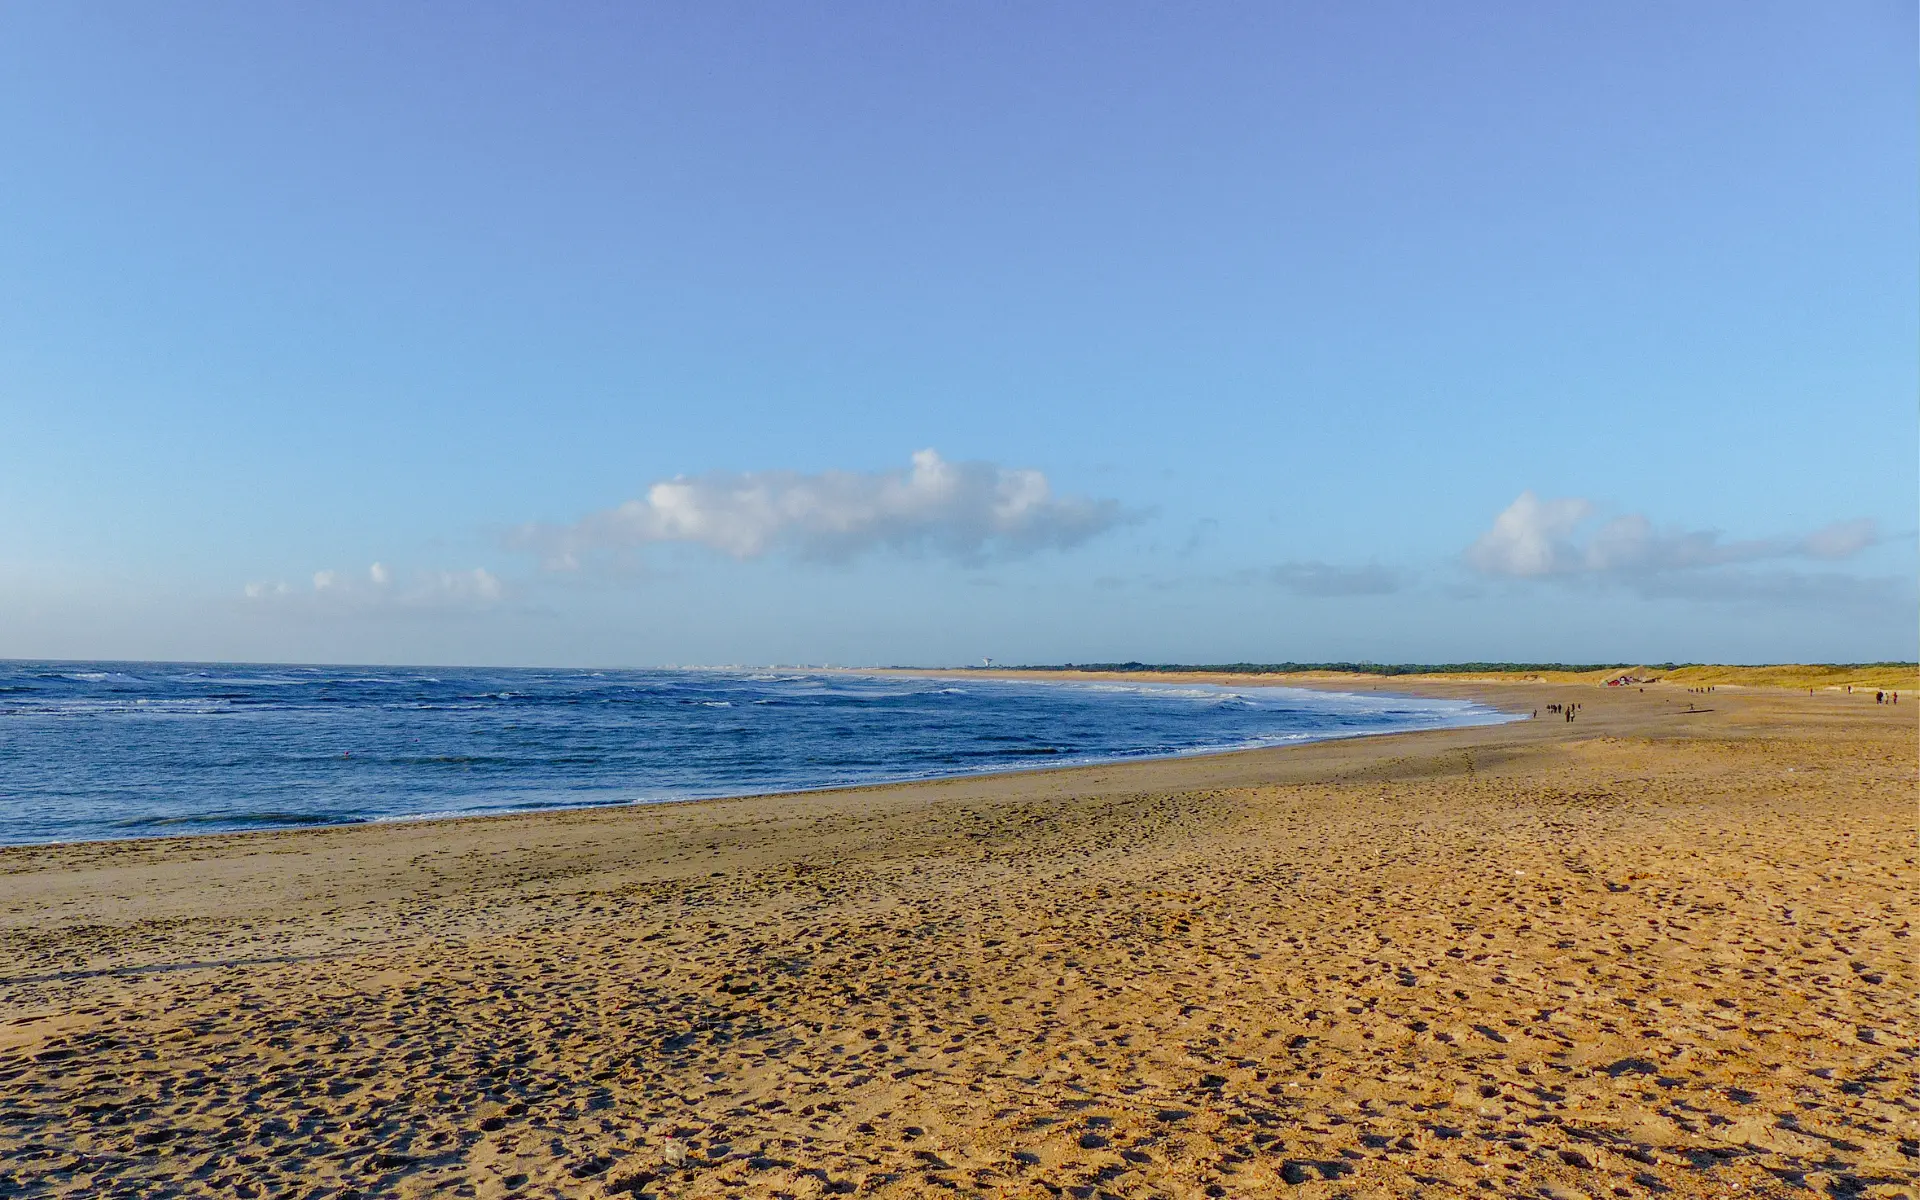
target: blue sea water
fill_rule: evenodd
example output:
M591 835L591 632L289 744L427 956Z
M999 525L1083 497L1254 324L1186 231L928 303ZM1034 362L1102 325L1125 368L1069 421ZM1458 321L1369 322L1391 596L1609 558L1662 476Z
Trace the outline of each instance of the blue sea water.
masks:
M0 662L0 845L108 839L693 799L1207 752L1362 734L1500 721L1501 714L1468 702L1257 687L905 677L773 670L627 671Z

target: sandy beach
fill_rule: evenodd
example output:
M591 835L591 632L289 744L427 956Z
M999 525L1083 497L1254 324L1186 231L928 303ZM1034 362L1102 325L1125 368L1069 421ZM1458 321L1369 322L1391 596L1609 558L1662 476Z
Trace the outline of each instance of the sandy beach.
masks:
M1915 965L1916 708L1845 693L1398 679L1339 685L1478 699L1539 720L1215 756L804 795L441 822L0 850L0 1196L816 1196L826 1194L1062 1197L1920 1195L1920 978ZM1585 706L1571 724L1544 712L1558 701Z

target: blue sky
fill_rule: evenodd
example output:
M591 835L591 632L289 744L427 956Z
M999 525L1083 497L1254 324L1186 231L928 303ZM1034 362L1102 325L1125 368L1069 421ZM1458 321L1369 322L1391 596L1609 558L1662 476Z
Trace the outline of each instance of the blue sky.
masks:
M585 664L1156 660L1852 660L1915 656L1920 293L1912 4L1468 5L96 5L0 9L0 656Z

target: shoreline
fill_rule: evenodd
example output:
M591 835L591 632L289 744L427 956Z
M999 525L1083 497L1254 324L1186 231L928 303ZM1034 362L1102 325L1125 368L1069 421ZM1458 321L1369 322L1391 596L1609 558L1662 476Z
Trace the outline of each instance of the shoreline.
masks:
M1503 724L1525 717L1485 703L1481 704L1506 720L1471 721L1425 729L1386 729L1375 731L1316 733L1283 742L1092 758L1056 765L1022 765L816 787L655 800L605 801L488 811L379 816L339 821L317 821L193 833L160 833L28 842L0 842L0 866L9 851L29 849L195 838L229 838L282 833L443 822L486 820L580 811L710 803L717 801L784 798L940 783L951 780L1022 775L1097 768L1124 763L1165 761L1291 748L1321 742ZM1049 678L1049 672L969 673L965 678L1035 683L1117 681L1131 678L1121 673L1076 672L1068 679ZM943 678L960 672L941 669L847 669L820 669L819 674L873 678L896 677ZM1345 695L1362 694L1348 689L1274 680L1230 686L1286 687ZM1167 674L1142 682L1167 684L1198 683L1215 686L1214 678ZM1410 692L1387 690L1377 693L1415 699L1445 699L1450 697L1418 695Z
M1908 1089L1920 1040L1912 852L1915 722L1860 697L1722 690L1706 713L1686 714L1681 692L1438 682L1529 708L1563 698L1587 705L1578 722L1518 721L1195 756L772 796L446 820L13 848L0 854L0 1192L63 1197L284 1191L477 1197L976 1196L1392 1196L1472 1193L1704 1197L1801 1187L1882 1199L1909 1194L1920 1125Z

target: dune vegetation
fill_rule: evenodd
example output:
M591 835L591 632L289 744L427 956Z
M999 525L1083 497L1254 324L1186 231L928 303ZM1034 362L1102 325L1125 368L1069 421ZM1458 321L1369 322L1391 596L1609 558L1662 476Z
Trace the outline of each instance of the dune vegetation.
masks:
M1197 665L1128 662L1016 668L1012 670L1084 673L1120 672L1147 675L1199 674L1244 676L1295 675L1320 679L1344 676L1373 678L1390 677L1604 685L1608 681L1626 675L1638 680L1688 687L1727 686L1807 689L1886 689L1920 691L1920 664L1896 662L1844 664L1587 664L1480 662L1439 664L1313 663L1244 663Z

